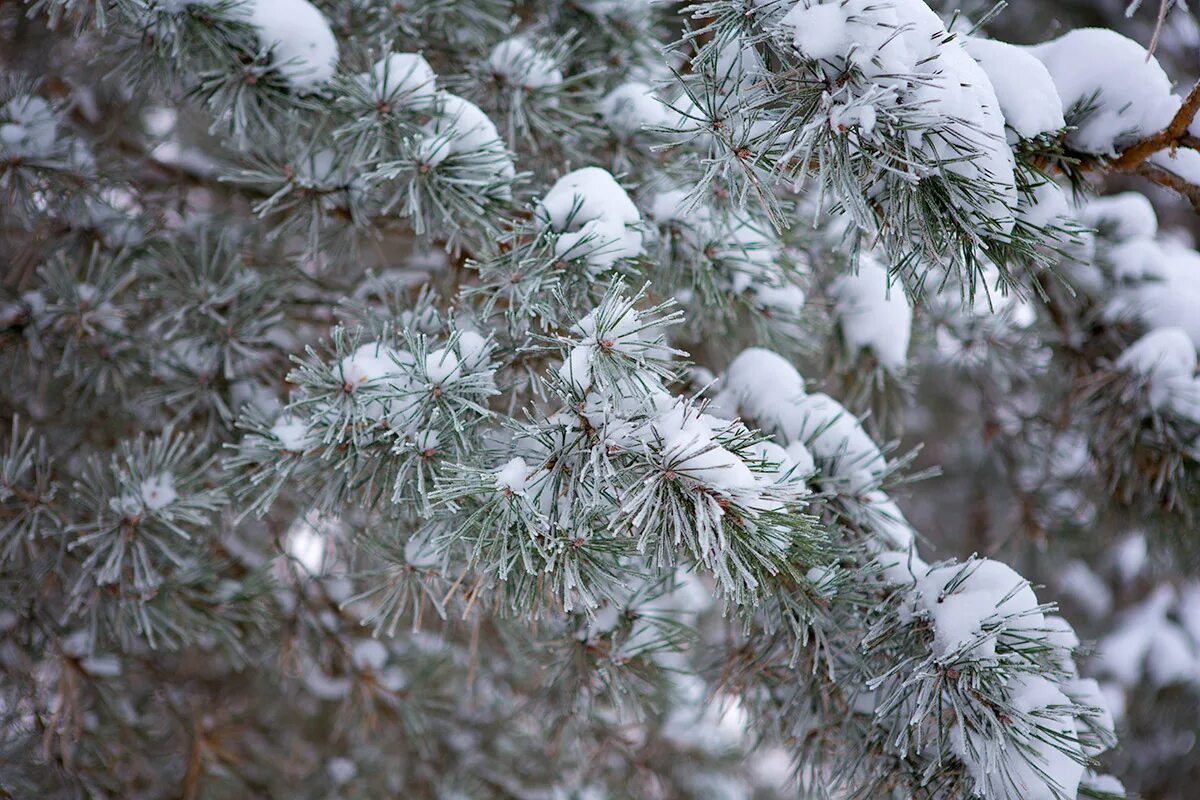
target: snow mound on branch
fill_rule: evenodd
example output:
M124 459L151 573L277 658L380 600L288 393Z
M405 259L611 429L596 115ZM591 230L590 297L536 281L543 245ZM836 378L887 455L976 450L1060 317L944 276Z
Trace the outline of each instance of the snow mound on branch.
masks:
M503 143L494 123L478 106L463 98L448 92L444 92L439 95L439 113L431 123L432 127L430 132L435 135L449 134L449 154L460 154L493 149L503 149Z
M966 51L961 38L948 33L939 18L922 0L828 0L799 0L778 24L801 56L820 62L831 78L850 66L891 95L888 102L907 116L918 115L931 134L923 143L942 164L942 169L991 189L987 197L972 200L980 204L963 210L1005 233L1011 230L1018 198L1015 183L1015 159L1007 143L1004 115L988 75Z
M396 106L423 110L432 106L436 97L436 75L423 56L412 53L389 53L373 65L372 72L376 100Z
M906 363L912 323L912 311L902 287L892 287L888 271L877 261L867 255L860 259L857 272L839 277L829 291L835 302L834 311L840 325L846 348L852 356L865 349L874 354L883 368L893 372L903 369Z
M555 86L563 82L563 72L557 67L553 58L534 47L525 36L516 36L498 43L492 50L488 59L488 65L494 75L501 77L509 84L531 90Z
M583 258L590 266L603 269L611 266L619 259L636 257L643 252L642 234L639 228L641 218L636 206L610 173L598 167L587 167L565 175L556 182L542 199L537 210L537 216L559 234L555 241L555 254L565 259Z
M612 131L620 136L628 137L647 127L664 126L668 123L670 117L668 108L655 94L653 89L644 82L634 81L620 85L607 94L599 103L598 110L604 122Z
M1052 78L1044 65L1025 48L994 40L968 36L965 43L966 50L977 62L987 75L994 90L1006 124L1018 138L1031 139L1041 134L1061 131L1065 125L1061 100Z
M987 751L995 744L983 736L967 734L961 724L956 724L952 732L952 743L986 797L1018 796L1027 800L1058 800L1075 797L1084 773L1083 758L1071 701L1055 683L1036 675L1018 674L1007 688L1008 701L1014 711L1040 730L1030 752L1009 748L996 757Z
M1098 648L1100 674L1112 678L1123 687L1134 688L1142 684L1144 674L1156 688L1176 683L1200 684L1200 630L1192 630L1200 617L1200 598L1194 585L1180 593L1172 586L1159 586L1139 605L1124 615L1117 629L1100 641ZM1168 618L1173 609L1183 624L1177 623Z
M278 441L281 447L290 452L301 453L309 447L309 427L304 421L293 417L284 416L277 420L269 431Z
M422 145L422 157L428 166L435 167L450 156L476 156L481 158L482 169L498 179L509 180L515 176L515 168L494 123L478 106L463 98L448 92L442 92L437 95L435 115L425 127L426 137Z
M753 489L758 481L742 459L719 444L709 418L682 400L675 399L652 421L652 428L661 441L662 459L677 473L726 494L740 490Z
M772 351L762 348L747 348L730 363L721 384L721 391L714 397L711 407L716 413L732 418L739 417L747 418L766 431L779 434L787 441L795 441L800 425L795 409L797 404L806 393L802 376L788 361Z
M1071 117L1088 106L1094 106L1094 110L1071 121L1079 126L1066 137L1069 144L1083 152L1114 156L1121 146L1166 127L1180 106L1180 100L1172 92L1171 81L1156 60L1139 44L1111 30L1096 28L1084 28L1072 31L1054 40L1031 48L1030 52L1043 62L1055 82L1066 116Z
M245 15L246 21L255 31L263 47L271 51L274 66L293 88L302 91L313 91L331 79L337 67L339 53L337 41L324 15L307 0L249 0L236 9Z
M935 634L935 653L940 659L968 652L971 658L994 658L996 654L996 637L1006 630L1037 630L1045 627L1044 617L1038 610L1038 601L1028 581L1005 564L986 558L963 563L932 568L917 584L918 603L930 617Z
M1081 223L1099 230L1103 234L1115 241L1120 242L1136 238L1154 238L1158 231L1158 220L1152 204L1143 194L1136 192L1124 192L1113 195L1094 198L1078 211Z
M49 104L42 98L31 95L21 95L10 100L0 108L0 153L16 157L34 158L47 156L53 152L57 139L57 120Z
M959 717L951 731L952 745L974 779L976 792L985 797L1019 796L1047 800L1074 797L1083 778L1084 753L1092 755L1110 746L1112 717L1097 686L1079 679L1072 654L1079 641L1067 621L1046 615L1028 581L1006 565L986 558L929 567L915 552L916 534L888 494L872 486L888 463L854 416L826 394L804 395L802 379L792 366L772 352L756 348L744 352L730 364L713 407L752 409L760 416L752 421L778 438L791 439L789 425L799 420L794 441L784 450L799 472L803 464L820 477L849 478L847 487L836 487L839 502L854 524L872 536L866 542L885 581L907 590L897 611L901 625L924 620L932 632L930 658L955 669L944 672L948 682L960 681L959 676L982 674L1025 658L1021 650L1039 644L1063 671L1052 680L1016 671L988 702ZM974 679L965 676L958 685L971 691ZM1200 630L1200 609L1194 617Z
M1170 400L1173 393L1190 386L1197 364L1196 348L1185 330L1177 327L1164 327L1147 333L1127 348L1117 359L1116 367L1146 378L1150 404L1157 409Z
M523 458L515 457L502 466L496 473L496 481L498 489L515 494L523 494L526 488L529 471L526 463Z
M887 461L877 445L866 432L857 417L834 399L825 394L819 393L804 397L797 406L803 417L803 423L795 438L803 442L832 477L850 480L852 487L868 485L886 470Z

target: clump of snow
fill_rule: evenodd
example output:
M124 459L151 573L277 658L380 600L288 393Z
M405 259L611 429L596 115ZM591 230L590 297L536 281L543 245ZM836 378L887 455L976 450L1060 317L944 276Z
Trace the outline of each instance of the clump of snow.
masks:
M876 444L866 432L857 417L828 395L820 393L804 397L797 406L804 423L795 438L803 441L815 457L832 476L850 480L852 490L868 484L886 469L887 461Z
M478 106L459 96L445 91L437 93L433 106L431 119L424 127L424 137L419 141L416 156L424 169L435 168L451 156L471 157L470 168L482 178L502 182L512 181L516 173L514 163L494 123ZM502 185L499 189L507 195L508 187Z
M811 0L799 0L779 22L779 31L789 38L801 56L817 61L829 79L836 80L851 66L886 95L889 108L902 109L910 115L918 108L924 124L931 133L923 143L947 170L987 189L964 203L963 211L1006 232L1012 228L1017 198L1014 155L1008 146L1000 104L986 73L964 49L962 38L948 34L939 17L921 0L894 0L885 4L870 0L838 0L822 3Z
M522 457L515 457L502 466L495 474L497 487L501 490L516 495L524 494L526 488L529 471L526 463Z
M762 348L748 348L740 353L730 364L721 383L721 391L713 401L713 408L718 413L730 417L744 416L763 428L770 430L782 428L786 440L796 440L795 430L783 422L797 402L805 395L804 381L794 366L785 359L772 351Z
M846 55L851 43L849 39L849 19L854 10L843 3L811 4L803 1L797 3L780 22L780 25L790 29L792 33L792 41L798 52L814 60L830 59Z
M668 108L655 94L652 88L646 83L635 81L620 85L607 94L599 103L598 110L605 124L615 133L624 137L628 137L647 127L662 126L666 125L668 120Z
M1067 142L1078 150L1101 155L1114 155L1122 145L1165 128L1180 106L1180 100L1172 92L1171 81L1158 63L1141 45L1111 30L1096 28L1081 28L1030 49L1049 71L1061 98L1063 110L1077 128L1068 134ZM1094 108L1077 119L1073 114L1090 105Z
M378 419L385 417L388 409L376 390L400 390L408 384L408 377L400 365L411 365L413 357L409 352L392 349L380 342L368 342L361 345L352 353L341 360L337 365L334 373L342 383L345 394L351 397L367 418Z
M1044 677L1022 673L1014 677L1007 688L1008 701L1013 711L1037 727L1041 734L1032 739L1028 749L1007 748L999 757L1003 764L995 764L995 758L985 755L989 742L981 735L966 732L960 723L953 730L952 741L976 782L977 791L987 797L1020 797L1026 800L1058 800L1075 797L1084 772L1084 762L1070 700L1057 685Z
M1051 76L1044 65L1025 48L994 40L968 36L965 45L968 53L976 60L987 75L995 92L1005 123L1018 138L1031 139L1041 134L1061 131L1065 126L1062 103Z
M516 36L498 43L492 50L487 61L491 71L509 84L531 90L555 86L563 82L563 73L552 58L532 45L525 36Z
M1116 364L1119 368L1146 378L1149 401L1154 408L1162 407L1181 386L1190 386L1197 364L1196 348L1186 331L1177 327L1165 327L1151 331L1129 346L1118 358Z
M139 488L142 501L147 509L151 511L161 510L178 499L178 494L175 487L173 474L163 472L149 477L142 482Z
M1158 231L1158 220L1152 204L1143 194L1136 192L1124 192L1116 194L1092 199L1078 211L1080 219L1085 225L1098 229L1103 234L1114 241L1121 242L1138 237L1151 238L1155 237Z
M457 95L447 92L442 92L437 95L436 114L426 127L430 141L438 141L440 146L430 159L430 164L435 165L447 156L492 151L504 153L504 144L492 120L476 105ZM440 143L441 136L446 138L444 145Z
M912 323L912 309L902 288L891 284L888 272L876 259L865 255L860 259L857 272L845 275L836 280L829 292L835 302L834 311L839 322L846 347L851 355L867 349L874 354L883 368L892 371L902 370L906 363Z
M254 28L262 46L271 51L273 65L291 86L300 91L313 91L330 80L336 70L339 54L337 41L324 15L309 0L248 0L235 9L245 15L246 23Z
M397 107L417 109L426 109L432 106L437 95L435 72L421 55L413 53L390 53L374 64L371 71L372 85L376 100Z
M448 348L442 348L429 353L425 360L425 372L431 382L435 384L441 384L458 374L460 366L458 358L453 351Z
M741 458L718 444L712 427L704 415L684 401L676 399L673 404L659 414L652 423L652 428L661 442L662 459L678 474L686 476L711 488L727 493L753 488L756 484L756 478Z
M312 575L319 575L324 569L329 540L326 521L316 512L310 512L311 520L303 517L297 520L288 531L284 541L284 549L287 555L300 564L305 571Z
M32 95L21 95L11 99L0 108L0 152L9 157L32 158L45 157L53 152L57 139L57 120L49 104L42 98Z
M1055 182L1048 180L1033 186L1031 196L1022 195L1018 210L1019 219L1026 224L1043 228L1053 227L1062 228L1069 226L1079 228L1075 223L1075 215L1062 188Z
M302 452L309 446L309 427L304 421L294 417L284 416L275 422L269 432L277 439L284 450L297 453Z
M969 652L972 657L993 658L996 654L996 637L1006 630L1024 630L1044 628L1044 617L1038 610L1038 601L1027 580L1003 563L989 559L977 559L966 563L935 567L917 583L917 592L920 605L929 614L935 635L935 652L941 659Z
M598 167L587 167L565 175L556 182L542 199L537 210L538 217L558 233L555 242L555 255L567 259L582 259L595 268L607 268L622 258L636 257L643 252L642 233L640 229L641 218L636 206L610 173Z
M378 342L369 342L361 345L351 354L342 359L338 366L338 375L343 380L348 393L353 393L372 382L394 377L397 373L397 366L391 355L391 350Z
M1193 185L1200 185L1200 152L1189 148L1169 148L1152 154L1148 159L1149 163L1163 168Z

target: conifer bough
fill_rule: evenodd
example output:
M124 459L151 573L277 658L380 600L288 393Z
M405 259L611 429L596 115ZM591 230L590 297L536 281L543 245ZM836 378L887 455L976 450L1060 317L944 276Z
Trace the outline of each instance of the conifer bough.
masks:
M1193 753L1158 771L1120 757L1150 742L1138 725L1163 701L1183 736L1200 687L1200 592L1190 534L1200 502L1200 258L1138 192L1102 195L1106 175L1135 174L1193 199L1200 195L1200 90L1181 96L1154 54L1114 30L1082 27L1032 47L1002 42L1005 16L958 14L920 0L716 0L689 6L610 1L42 0L0 12L1 398L8 420L0 463L0 793L13 797L848 798L1121 799L1129 786L1152 793L1198 767ZM953 478L990 488L960 513ZM1173 14L1164 2L1153 39L1169 52Z

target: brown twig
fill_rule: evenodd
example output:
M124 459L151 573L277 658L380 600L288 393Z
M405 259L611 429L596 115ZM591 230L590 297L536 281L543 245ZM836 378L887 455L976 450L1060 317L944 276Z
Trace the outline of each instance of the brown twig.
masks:
M1190 182L1168 170L1148 162L1143 162L1137 166L1133 173L1146 178L1159 185L1172 189L1188 199L1194 209L1200 214L1200 187Z
M1123 150L1117 158L1109 162L1109 168L1114 171L1123 172L1136 172L1137 167L1153 154L1162 150L1181 146L1192 147L1196 142L1196 138L1189 135L1188 129L1200 108L1200 82L1196 82L1169 124L1160 132L1143 138Z

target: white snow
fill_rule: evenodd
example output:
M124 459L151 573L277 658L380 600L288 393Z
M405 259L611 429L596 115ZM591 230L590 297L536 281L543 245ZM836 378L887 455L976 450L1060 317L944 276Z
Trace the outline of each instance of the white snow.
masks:
M427 354L425 362L425 372L431 382L435 384L441 384L459 373L459 360L453 351L448 348L442 348Z
M628 137L647 127L666 126L669 116L669 109L655 94L653 89L646 83L634 81L619 85L605 96L598 105L598 110L605 124L615 133L624 137Z
M1023 800L1061 800L1075 797L1084 772L1083 759L1070 700L1056 684L1040 676L1018 673L1008 686L1009 702L1014 709L1043 732L1036 738L1030 738L1030 751L1010 748L999 755L1002 764L995 764L992 759L982 755L987 743L977 734L966 734L962 726L956 724L952 740L976 782L977 791L987 797L1019 797Z
M164 472L152 476L141 482L140 489L141 498L147 509L151 511L161 510L178 499L178 494L175 487L173 475Z
M1062 103L1052 78L1044 65L1025 48L994 40L968 36L965 43L967 51L979 64L990 80L1006 124L1019 138L1030 139L1042 134L1060 131L1065 127Z
M874 354L883 368L892 371L902 370L906 363L912 323L912 311L902 286L892 286L887 269L872 257L864 255L859 261L857 273L847 274L837 279L830 289L830 295L835 301L834 312L839 322L846 347L851 356L866 349Z
M361 345L350 355L341 360L337 373L344 382L349 392L354 392L372 382L394 377L398 375L397 366L391 355L390 349L378 342L369 342Z
M436 97L436 75L428 63L421 55L413 53L389 53L372 66L373 85L377 100L394 106L417 109L426 109L432 106Z
M479 107L459 96L448 92L440 92L437 97L437 114L427 127L431 137L448 136L449 141L446 155L495 150L503 151L504 144L493 122Z
M918 109L928 130L940 133L916 145L929 147L946 170L990 189L986 196L975 198L963 210L973 218L986 218L1004 231L1011 230L1017 199L1014 155L1008 146L1000 104L986 73L964 49L962 37L948 35L939 17L921 0L894 0L885 4L872 0L833 0L825 3L799 0L778 24L803 56L820 60L829 80L838 80L847 65L852 65L882 91L890 106ZM969 148L974 157L963 158L964 148Z
M887 462L876 444L865 431L857 417L828 395L820 393L803 397L796 406L802 420L802 426L793 438L804 442L814 456L833 477L850 479L852 491L857 491L886 469Z
M271 51L274 66L293 88L302 91L314 91L332 78L338 64L338 44L326 18L315 6L306 0L247 0L235 9L245 15L247 23L254 28L263 47Z
M1120 242L1138 237L1151 238L1157 235L1158 225L1157 216L1151 203L1143 194L1136 192L1124 192L1116 194L1092 199L1081 208L1078 213L1082 223L1090 227L1096 228L1113 240Z
M711 488L727 492L755 487L756 479L746 464L736 455L718 444L713 430L703 415L684 401L676 399L671 406L660 413L651 424L661 443L663 461L669 463L675 472L693 479Z
M488 59L488 65L494 74L501 77L511 84L531 90L555 86L563 82L563 73L556 65L554 59L533 46L525 36L516 36L498 43L492 50Z
M322 530L319 518L316 525L301 517L292 525L285 538L284 545L285 552L302 566L305 571L312 575L316 575L322 573L325 560L328 541Z
M285 416L276 421L270 430L271 435L276 438L285 450L298 453L307 449L309 440L309 429L307 424L298 418Z
M1083 152L1112 156L1128 142L1164 129L1180 106L1180 100L1172 92L1171 81L1155 59L1139 44L1111 30L1096 28L1081 28L1029 50L1046 65L1058 91L1064 112L1069 115L1073 107L1089 104L1095 99L1095 111L1077 120L1078 128L1068 134L1067 142Z
M564 259L582 258L591 266L602 269L612 266L618 259L636 257L643 252L640 214L636 206L610 173L598 167L587 167L567 174L558 180L541 200L537 210L538 217L559 234L555 241L555 254Z
M721 390L714 399L712 406L715 412L731 418L742 415L768 431L779 431L781 421L805 394L803 378L792 364L774 352L763 348L748 348L740 353L729 365L721 383ZM795 430L784 431L784 439L795 440Z
M517 495L523 494L527 485L528 468L523 458L515 457L503 465L496 473L496 484L500 490Z
M808 6L804 1L797 3L780 22L781 26L791 29L793 43L799 53L814 60L830 59L846 55L851 43L848 39L848 19L853 10L842 4L832 3Z
M1149 399L1152 406L1158 408L1164 405L1180 385L1190 385L1197 366L1196 348L1187 332L1177 327L1164 327L1147 333L1124 351L1116 361L1117 367L1146 378Z
M977 559L966 563L936 567L917 582L917 595L921 606L930 616L935 635L935 654L942 658L967 654L974 658L994 658L996 654L996 639L1003 630L1036 630L1045 628L1043 615L1037 611L1038 601L1027 580L1003 563L989 559Z
M1152 164L1163 168L1193 185L1200 185L1200 152L1189 148L1167 149L1156 152L1147 159Z
M429 167L436 167L450 156L471 156L477 159L476 167L483 176L494 180L509 181L516 175L515 166L494 123L479 107L467 100L454 94L442 91L437 94L434 104L432 118L424 127L425 138L419 143L418 158Z
M11 99L0 108L0 152L11 156L31 158L44 157L52 153L57 139L57 121L49 104L43 99L34 95L21 95Z

